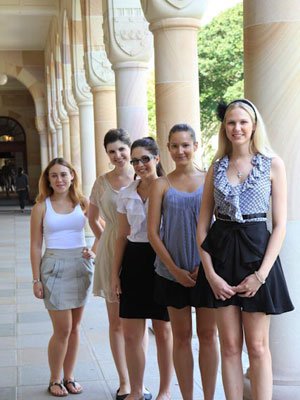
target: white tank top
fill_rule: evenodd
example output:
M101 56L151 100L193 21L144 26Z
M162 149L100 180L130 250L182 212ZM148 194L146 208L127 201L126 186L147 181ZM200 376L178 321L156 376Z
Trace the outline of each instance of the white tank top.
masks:
M56 213L53 208L49 197L45 199L46 211L43 221L43 230L46 248L53 249L66 249L84 247L86 246L84 230L85 222L86 219L82 210L79 204L78 204L71 213L63 214Z

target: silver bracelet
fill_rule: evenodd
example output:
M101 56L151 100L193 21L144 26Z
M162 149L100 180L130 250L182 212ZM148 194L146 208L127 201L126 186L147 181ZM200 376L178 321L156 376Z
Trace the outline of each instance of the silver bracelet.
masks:
M40 282L42 281L38 278L39 279L34 279L32 280L32 284L35 284Z
M257 271L254 271L255 276L256 278L262 285L266 283L267 282L263 279L261 277Z

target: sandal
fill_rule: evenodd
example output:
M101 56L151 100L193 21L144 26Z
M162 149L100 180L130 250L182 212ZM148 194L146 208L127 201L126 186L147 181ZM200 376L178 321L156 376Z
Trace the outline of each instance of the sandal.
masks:
M121 394L121 395L119 394L120 388L119 388L116 393L116 400L125 400L128 395L130 394L126 393L128 394Z
M83 389L75 379L67 379L69 380L64 380L63 383L66 388L66 389L69 393L70 394L78 394L82 393ZM71 388L67 386L70 385L71 385ZM75 389L76 391L73 390ZM78 386L79 385L79 388ZM74 389L71 389L72 388Z
M53 381L55 382L50 382L48 387L48 391L52 396L57 397L64 397L68 395L68 392L66 388L62 383L63 382L57 382ZM53 387L55 386L59 386L63 393L61 394L56 393L51 390L52 386Z

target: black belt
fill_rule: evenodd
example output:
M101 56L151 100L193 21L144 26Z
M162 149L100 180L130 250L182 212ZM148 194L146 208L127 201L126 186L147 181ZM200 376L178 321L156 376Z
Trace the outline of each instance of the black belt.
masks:
M245 220L247 220L259 218L266 218L267 214L265 213L258 213L256 214L243 214L242 217ZM230 216L223 214L217 213L217 219L225 220L228 221L232 221L232 218Z

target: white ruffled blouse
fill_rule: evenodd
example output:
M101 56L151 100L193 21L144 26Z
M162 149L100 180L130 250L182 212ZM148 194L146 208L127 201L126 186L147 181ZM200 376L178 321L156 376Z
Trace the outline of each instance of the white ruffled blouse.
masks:
M147 224L148 202L148 198L144 204L141 198L137 192L137 187L139 183L139 180L136 180L127 187L121 190L118 195L117 200L117 211L122 214L126 214L127 218L129 224L131 229L130 234L126 237L132 242L149 242L147 232Z

